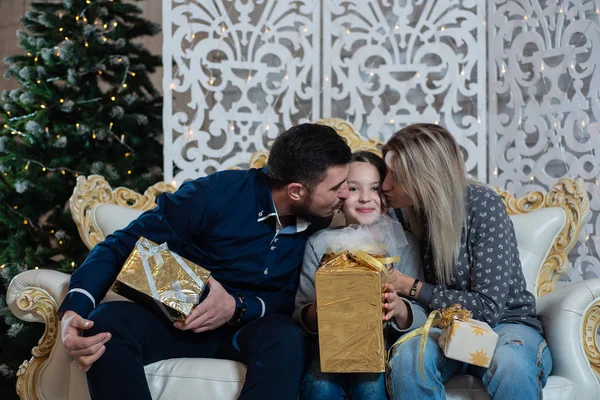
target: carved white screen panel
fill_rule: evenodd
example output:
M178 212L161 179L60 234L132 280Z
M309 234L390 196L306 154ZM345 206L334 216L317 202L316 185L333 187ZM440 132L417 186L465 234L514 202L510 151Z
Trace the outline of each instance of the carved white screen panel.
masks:
M320 0L297 0L293 2L270 0L257 1L237 0L204 0L182 1L163 1L164 67L164 128L165 181L177 184L232 166L247 164L252 153L257 150L267 150L270 142L284 128L319 117L320 79L313 79L320 76Z
M486 49L485 0L449 1L424 0L420 1L362 0L323 0L323 115L351 120L363 135L387 140L395 131L411 123L424 122L443 124L456 137L463 149L469 173L483 181L487 181L486 100Z
M598 18L600 5L597 0L548 1L540 0L498 0L490 2L489 19L489 104L490 138L489 167L491 183L521 195L535 189L548 190L560 177L583 178L591 199L592 218L582 233L579 244L571 254L573 263L566 280L576 281L600 276L600 263L598 259L600 220L600 195L599 186L600 144L600 26Z

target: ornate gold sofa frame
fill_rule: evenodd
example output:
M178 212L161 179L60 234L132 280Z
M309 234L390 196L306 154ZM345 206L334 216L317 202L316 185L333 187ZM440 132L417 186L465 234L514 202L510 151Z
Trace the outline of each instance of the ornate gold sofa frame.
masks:
M600 278L568 285L555 290L556 281L569 269L568 253L575 246L589 210L588 198L581 180L561 179L546 195L535 191L520 199L503 190L495 189L503 199L514 222L528 286L538 297L538 309L546 331L546 336L554 358L554 371L544 392L545 399L591 399L600 397L600 353L596 333L600 324ZM69 276L56 271L46 270L30 270L19 275L11 282L7 299L12 312L24 321L45 323L46 331L32 352L32 359L24 362L18 373L17 391L21 399L89 399L84 374L74 366L64 349L60 340L56 311L68 289ZM112 189L102 177L93 175L89 177L79 177L71 201L71 211L83 241L90 248L104 239L107 234L125 226L140 213L154 207L156 196L163 192L173 192L175 188L165 183L158 183L147 190L143 195L126 188ZM229 361L181 359L152 364L146 371L153 396L158 399L173 398L175 389L181 398L186 398L186 393L203 393L209 397L224 399L235 398L243 383L245 368L240 364ZM369 150L377 152L382 143L376 140L363 140L350 123L335 118L318 121L334 127L346 140L353 150ZM454 377L446 386L448 398L487 398L478 381L470 376ZM176 390L169 382L175 378L171 375L190 373L188 368L183 372L176 367L184 363L194 363L194 370L202 370L198 363L210 363L211 377L178 385ZM268 157L267 152L256 152L251 159L249 167L263 167ZM120 297L111 292L104 301L114 300ZM198 376L184 376L196 380Z

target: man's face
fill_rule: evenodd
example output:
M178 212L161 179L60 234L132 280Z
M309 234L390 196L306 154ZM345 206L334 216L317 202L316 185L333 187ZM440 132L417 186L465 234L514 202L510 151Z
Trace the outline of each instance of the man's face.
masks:
M303 214L323 218L331 217L336 209L340 208L343 202L349 195L348 185L346 181L349 173L349 165L343 165L330 167L327 171L325 179L316 186L312 191L308 192L303 201L297 204L294 208L294 213L301 215Z

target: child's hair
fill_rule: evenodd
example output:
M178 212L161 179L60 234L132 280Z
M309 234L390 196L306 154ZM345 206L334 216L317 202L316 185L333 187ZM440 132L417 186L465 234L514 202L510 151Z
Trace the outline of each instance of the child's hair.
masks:
M385 162L381 157L374 153L369 151L359 151L352 153L352 157L350 162L362 162L367 163L374 166L377 170L380 176L379 181L379 193L381 205L381 211L385 210L385 199L381 188L387 174L387 166Z

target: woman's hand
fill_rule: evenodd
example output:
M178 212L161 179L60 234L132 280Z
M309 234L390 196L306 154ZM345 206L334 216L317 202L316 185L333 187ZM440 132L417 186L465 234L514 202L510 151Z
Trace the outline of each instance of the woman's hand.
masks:
M410 290L415 279L404 274L396 269L390 269L389 272L389 283L396 289L398 293L404 296L409 296Z

